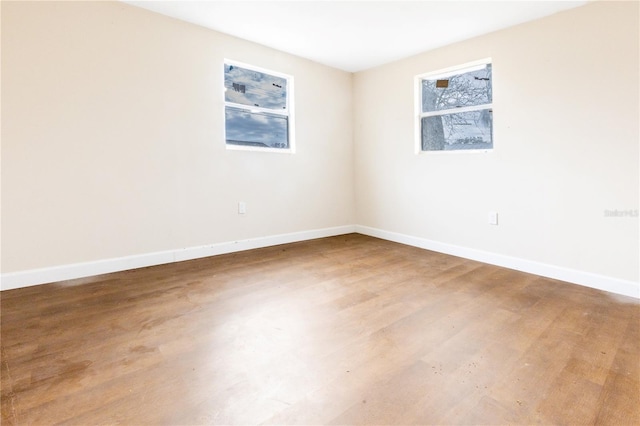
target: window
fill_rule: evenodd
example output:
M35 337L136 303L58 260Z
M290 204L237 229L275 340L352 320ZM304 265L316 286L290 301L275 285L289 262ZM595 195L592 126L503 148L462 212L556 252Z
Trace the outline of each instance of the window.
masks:
M227 149L255 149L284 152L293 152L293 114L291 103L293 88L293 77L231 61L225 61L224 66L225 110L225 137Z
M493 150L492 66L489 59L477 63L438 72L426 74L416 77L417 95L417 119L416 123L418 152L429 151Z

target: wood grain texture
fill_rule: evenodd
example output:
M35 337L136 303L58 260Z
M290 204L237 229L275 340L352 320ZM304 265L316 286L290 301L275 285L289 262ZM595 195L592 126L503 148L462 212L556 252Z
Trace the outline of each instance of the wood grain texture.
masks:
M206 424L640 424L640 307L637 300L515 271L354 234L2 292L2 425Z

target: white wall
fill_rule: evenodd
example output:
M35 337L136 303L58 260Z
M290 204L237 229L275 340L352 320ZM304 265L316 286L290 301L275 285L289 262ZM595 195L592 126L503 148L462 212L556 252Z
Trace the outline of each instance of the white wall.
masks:
M290 233L352 225L354 220L351 74L118 2L2 2L2 272L9 273ZM297 154L226 151L223 136L223 58L236 60L295 76L296 131ZM244 216L237 215L237 201L246 201L249 212Z
M637 283L639 266L638 217L608 218L603 215L606 209L638 209L639 151L638 2L599 2L355 74L354 82L356 167L355 172L357 223L375 230L421 239L432 244L475 250L553 267ZM414 154L414 76L488 57L493 59L495 151L485 154L459 153ZM499 211L499 226L488 226L487 212Z

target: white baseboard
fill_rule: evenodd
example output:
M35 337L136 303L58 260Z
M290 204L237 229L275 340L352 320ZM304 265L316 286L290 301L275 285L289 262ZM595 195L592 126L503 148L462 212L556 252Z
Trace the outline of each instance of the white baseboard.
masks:
M516 270L601 290L608 292L640 299L640 283L610 277L533 261L494 253L447 244L426 239L364 226L356 225L355 232L362 234L429 250Z
M640 299L640 284L634 282L509 256L457 246L421 238L359 225L343 226L220 243L194 247L82 263L0 274L0 290L6 290L109 273L200 258L270 246L352 233L354 232L412 246L482 262L564 281L613 293Z
M346 234L355 232L355 225L343 226L306 231L242 240L213 244L202 246L116 258L37 269L0 274L0 290L8 290L48 283L92 276L109 273L194 259L228 253L320 238Z

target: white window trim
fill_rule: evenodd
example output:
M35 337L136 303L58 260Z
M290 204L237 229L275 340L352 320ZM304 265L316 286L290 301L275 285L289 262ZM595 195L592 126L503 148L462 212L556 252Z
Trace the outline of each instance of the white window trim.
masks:
M222 107L223 124L223 140L227 150L236 151L250 151L269 152L291 154L295 153L294 87L294 80L293 76L283 73L241 62L225 58L223 61L223 69L221 85L223 89L222 93L223 109ZM244 105L226 101L224 75L224 65L231 65L283 78L287 81L287 89L286 108L282 110L278 110ZM260 112L284 116L288 116L288 148L277 148L242 145L226 144L226 107L231 107L246 110L250 112Z
M480 153L491 153L495 148L495 139L493 149L470 149L443 151L422 151L421 119L424 117L448 114L449 113L475 111L489 108L493 109L493 103L484 104L480 105L428 112L422 113L422 80L427 78L431 79L446 78L464 71L473 71L479 69L488 64L492 64L492 58L482 59L442 69L421 74L414 77L414 131L415 139L414 146L415 154L420 155L452 155Z

